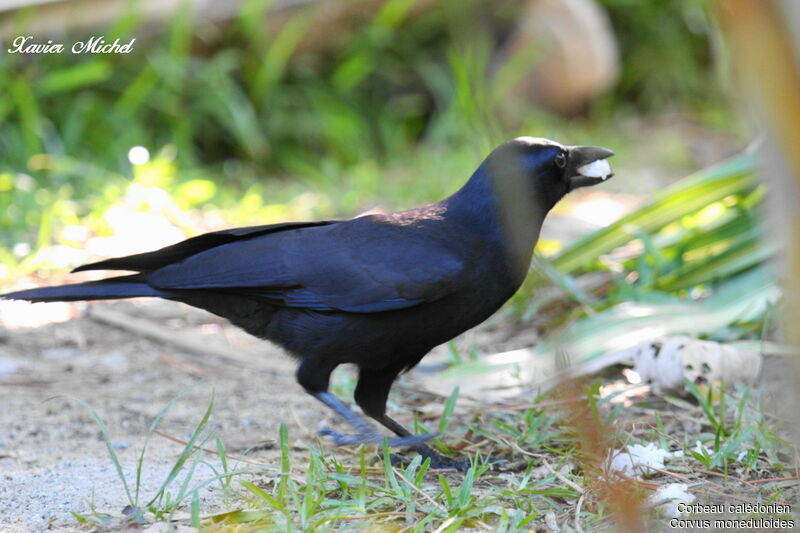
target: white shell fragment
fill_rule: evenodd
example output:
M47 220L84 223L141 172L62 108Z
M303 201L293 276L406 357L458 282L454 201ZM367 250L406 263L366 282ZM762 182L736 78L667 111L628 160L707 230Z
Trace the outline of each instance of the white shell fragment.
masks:
M616 471L620 472L626 475L640 479L653 475L656 472L650 468L651 466L660 469L664 468L664 460L675 457L682 457L682 451L674 452L670 452L662 449L653 443L648 443L645 447L639 444L629 445L625 449L612 454L610 460L610 469Z
M634 361L634 369L644 381L652 382L653 390L657 395L669 394L683 390L685 378L697 384L723 381L730 383L751 381L757 377L761 369L762 357L758 351L740 349L733 345L701 340L685 337L668 337L649 342L642 343L630 349L630 353Z
M650 503L656 507L663 517L676 518L684 514L677 510L679 504L689 505L696 500L695 496L688 492L689 485L681 483L673 483L660 486L649 498Z
M582 166L577 169L577 172L581 175L587 177L600 178L604 180L608 178L611 174L611 165L605 158L600 160L597 160Z

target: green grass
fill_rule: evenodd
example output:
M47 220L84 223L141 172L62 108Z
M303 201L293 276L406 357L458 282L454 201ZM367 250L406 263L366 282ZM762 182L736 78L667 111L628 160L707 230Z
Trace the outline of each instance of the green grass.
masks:
M789 444L778 435L776 425L767 420L763 412L759 407L760 399L757 393L745 387L737 386L736 391L732 393L727 392L723 383L717 391L707 386L705 395L694 383L687 383L687 387L698 403L706 419L703 424L708 427L710 431L699 433L697 441L703 444L690 450L692 456L708 469L722 471L727 475L733 475L737 470L741 476L767 468L779 472L784 469L780 455L785 450L789 449Z
M154 495L139 494L139 477L148 467L144 451L158 424L183 394L170 401L155 417L139 457L134 481L127 480L111 442L110 432L96 411L85 403L100 428L110 456L129 497L129 506L120 517L93 511L73 514L79 522L114 528L127 522L151 523L174 520L210 531L346 531L356 527L384 531L457 531L467 527L487 531L523 531L543 526L549 520L571 527L577 517L584 530L593 531L607 523L606 504L592 489L594 472L581 467L571 409L535 406L554 398L540 397L523 409L497 405L477 422L469 422L470 414L453 416L452 407L444 409L449 430L441 439L477 445L482 451L491 440L492 457L505 461L499 467L476 455L467 472L434 471L418 456L405 466L392 465L389 450L360 447L352 454L342 454L303 438L301 447L308 445L308 452L291 451L301 449L284 424L280 426L277 450L271 456L275 466L235 469L237 458L226 455L222 442L209 431L213 407L212 398L160 488ZM687 482L700 484L704 503L733 494L746 501L785 501L781 487L785 461L792 448L778 436L779 427L764 414L757 388L739 387L733 392L722 390L704 393L692 388L699 405L673 398L655 405L648 399L635 404L636 414L627 415L616 395L603 394L599 381L586 388L591 416L603 427L614 448L637 442L658 442L667 450L683 449L685 458L670 462L668 475L653 473L647 483ZM206 513L198 494L214 488L226 511ZM675 420L666 427L662 418L693 420L711 432L679 429ZM202 463L213 467L214 475L198 478L196 468ZM768 477L776 477L774 482L747 484ZM649 421L643 421L642 412L650 413ZM216 450L203 445L215 441ZM724 475L710 477L708 470Z
M222 471L210 479L195 480L195 469L200 462L209 463L200 449L209 438L207 426L213 405L213 399L158 492L144 503L140 503L139 474L147 466L143 451L137 462L136 490L129 490L120 461L111 445L110 434L96 411L84 403L100 426L112 461L129 496L132 521L147 522L169 520L178 509L190 509L193 524L202 524L211 531L236 525L248 531L338 530L356 521L362 523L383 522L397 530L410 526L412 531L424 531L443 526L448 532L472 525L487 528L487 522L502 531L517 531L549 509L561 507L558 499L576 496L575 490L558 488L557 476L531 476L531 463L517 476L492 473L490 463L477 458L466 473L429 472L429 461L416 457L405 467L394 466L389 459L389 449L384 449L378 467L372 466L371 453L360 447L354 464L311 446L307 458L301 465L293 464L288 431L285 425L280 426L278 476L268 473L268 482L258 481L265 476L257 468L242 472L228 470L230 461L217 439L217 458L223 466ZM208 486L216 486L232 510L209 516L204 516L196 493ZM79 521L108 525L124 518L95 513L91 515L74 514ZM555 438L560 432L551 421L549 433L542 432L543 426L537 424L537 445L549 435ZM179 395L160 412L150 427L147 440L152 436L157 424L177 400ZM544 416L542 412L532 408L524 420ZM180 476L184 477L173 494L166 489ZM529 447L524 433L513 435L515 441ZM511 426L498 424L499 434Z
M93 522L105 526L111 526L112 522L119 519L142 523L146 520L169 521L178 509L184 508L190 500L193 515L197 515L198 496L199 492L213 483L218 483L227 500L230 491L231 479L236 473L229 470L227 458L224 448L219 438L214 439L221 470L204 461L199 450L205 446L210 438L207 427L214 405L213 396L208 406L172 467L155 493L149 496L143 494L142 480L143 470L148 467L145 460L148 443L155 434L158 424L171 408L190 388L175 397L159 411L147 430L147 435L136 463L135 476L133 480L129 480L126 476L121 462L112 443L110 434L102 418L92 406L83 400L75 398L82 406L89 410L100 431L111 461L127 496L128 503L123 513L125 517L117 517L100 513L91 504L92 514L88 516L73 512L74 517L81 523ZM215 472L214 476L201 482L195 480L195 471L202 461Z

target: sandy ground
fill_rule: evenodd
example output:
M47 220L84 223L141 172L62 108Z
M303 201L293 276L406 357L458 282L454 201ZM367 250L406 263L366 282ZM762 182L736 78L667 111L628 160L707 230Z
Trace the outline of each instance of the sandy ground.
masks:
M246 353L262 350L265 356L244 364L224 358L192 353L108 325L86 315L70 321L32 329L0 329L0 453L0 531L72 530L77 524L71 513L90 514L92 496L97 512L118 516L129 502L92 413L77 400L84 400L104 419L131 486L137 457L146 439L147 429L160 410L176 395L191 388L163 419L158 429L173 437L187 440L214 395L214 413L209 427L222 439L229 453L235 454L262 441L278 439L279 422L287 422L294 445L314 442L307 428L316 428L323 421L324 411L295 384L293 377L294 362L266 343L236 333L214 317L178 304L142 300L136 303L120 302L101 307L190 333L213 344L230 335L229 345ZM143 502L156 492L183 447L157 435L149 443L143 480ZM276 453L268 446L247 456L267 464L275 464ZM205 490L206 510L213 510L213 502L221 500L218 493ZM208 468L196 475L198 482L212 475Z

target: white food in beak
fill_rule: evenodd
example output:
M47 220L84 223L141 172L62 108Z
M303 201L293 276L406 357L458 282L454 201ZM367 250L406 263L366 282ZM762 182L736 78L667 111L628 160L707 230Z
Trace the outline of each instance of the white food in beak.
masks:
M597 160L582 166L577 169L577 171L581 176L588 177L606 179L611 175L611 167L608 161L604 159Z

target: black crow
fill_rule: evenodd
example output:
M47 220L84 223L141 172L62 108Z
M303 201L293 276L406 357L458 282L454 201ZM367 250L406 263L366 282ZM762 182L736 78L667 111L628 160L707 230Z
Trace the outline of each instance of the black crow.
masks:
M328 391L330 373L340 364L353 362L359 371L355 400L364 413L398 435L388 441L391 446L411 446L439 467L464 467L461 463L439 456L424 444L431 435L415 436L386 414L387 395L397 375L414 367L430 350L487 319L511 297L524 280L545 215L568 191L602 182L613 175L606 159L614 153L604 148L562 145L546 139L522 137L503 143L490 154L461 189L441 202L390 214L374 214L343 221L297 222L231 229L204 234L156 251L102 261L74 269L134 271L138 273L91 282L19 291L2 297L39 302L156 297L187 303L225 318L249 333L278 344L300 361L296 378L302 387L344 419L356 432L350 435L323 429L336 445L383 442L372 426Z

